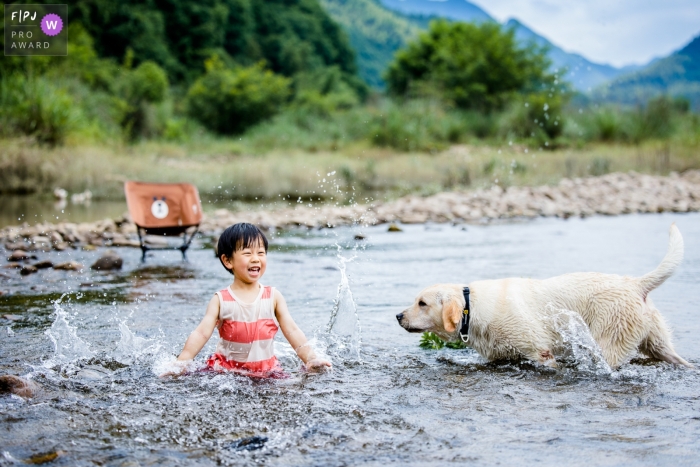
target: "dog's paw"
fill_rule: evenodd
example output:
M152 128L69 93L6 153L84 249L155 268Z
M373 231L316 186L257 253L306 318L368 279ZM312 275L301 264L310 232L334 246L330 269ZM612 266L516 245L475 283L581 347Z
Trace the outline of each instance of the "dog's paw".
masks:
M539 352L539 363L548 367L555 369L559 366L557 362L552 354L549 350L543 350Z

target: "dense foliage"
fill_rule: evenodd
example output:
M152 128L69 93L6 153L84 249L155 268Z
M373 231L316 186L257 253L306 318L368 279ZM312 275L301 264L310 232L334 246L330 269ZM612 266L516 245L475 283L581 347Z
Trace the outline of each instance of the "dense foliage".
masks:
M487 111L503 108L507 102L517 94L540 92L549 88L555 84L555 77L548 72L549 62L544 52L532 46L526 47L519 46L512 30L503 30L498 24L484 23L479 25L467 23L449 23L443 19L432 22L428 31L397 54L386 75L389 92L397 96L430 95L442 98L460 108L472 108Z
M399 52L389 73L391 97L375 94L365 100L367 88L354 73L352 54L339 30L314 0L207 0L197 3L155 0L104 4L102 0L79 0L70 8L72 21L67 27L69 54L65 57L4 57L0 62L0 136L13 137L25 135L38 142L52 145L156 139L181 142L234 134L258 153L277 149L328 150L367 145L386 147L405 152L437 152L456 144L487 140L494 144L515 143L543 149L602 141L636 144L649 139L670 139L682 134L694 139L698 125L686 101L661 98L629 108L598 105L579 96L570 104L567 86L549 72L544 49L518 46L513 30L502 30L498 25L434 22L429 31ZM379 15L375 22L362 22L363 34L398 47L411 36L414 27ZM351 25L375 11L387 13L374 0L357 0L352 7L359 15L345 20ZM691 45L682 51L684 76L694 78L693 57L697 47ZM321 0L330 9L344 0ZM469 179L468 174L456 174L455 183Z
M208 72L194 83L188 93L190 115L206 126L220 133L238 133L266 118L274 115L285 101L289 93L289 79L275 74L259 65L232 70L226 68L217 60L210 60L207 64Z
M290 76L300 71L336 65L351 79L356 73L354 54L339 26L325 13L316 0L203 0L195 2L184 0L125 0L117 2L109 0L78 0L71 5L70 20L82 23L96 42L96 50L100 56L122 59L129 49L133 50L135 65L150 59L164 68L173 82L191 82L204 72L204 60L217 53L240 65L249 66L264 60L273 72Z
M8 94L20 95L32 86L42 90L43 99L22 116L18 106L8 100L0 116L0 133L20 132L53 144L63 142L67 133L78 131L102 135L120 133L129 140L163 136L179 140L194 127L182 118L189 114L204 127L219 133L238 133L281 110L287 104L326 112L359 104L366 96L369 88L357 75L354 53L340 28L314 0L205 0L198 2L179 0L158 0L113 2L105 0L77 0L69 8L69 53L67 57L8 57L0 62L0 74ZM57 96L71 108L72 117L38 118L55 108L48 103L57 101ZM205 61L217 62L217 69L205 69Z

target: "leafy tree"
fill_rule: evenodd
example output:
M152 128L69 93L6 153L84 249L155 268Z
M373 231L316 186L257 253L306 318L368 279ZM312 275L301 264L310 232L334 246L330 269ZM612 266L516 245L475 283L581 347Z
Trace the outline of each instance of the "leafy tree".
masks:
M428 31L397 53L386 74L388 89L392 94L402 96L424 96L439 97L461 108L470 108L488 111L502 108L514 95L541 91L552 86L556 78L548 72L550 64L543 49L537 48L534 44L526 47L519 46L512 30L503 30L498 24L490 23L475 24L467 23L451 23L445 20L438 20L431 23Z
M199 0L195 2L187 0L77 0L70 8L71 21L80 21L94 38L98 55L105 57L113 57L121 61L129 49L133 51L134 65L150 60L165 68L172 83L191 83L204 72L203 62L215 53L239 65L250 66L264 59L273 72L290 77L298 72L333 66L342 70L346 81L361 92L363 84L358 78L354 54L344 33L319 5L317 0Z
M277 113L288 97L290 89L290 80L265 69L261 63L248 67L240 67L232 70L225 67L220 59L216 57L207 61L207 73L196 81L188 91L189 114L209 128L223 134L232 134L239 133L262 120Z

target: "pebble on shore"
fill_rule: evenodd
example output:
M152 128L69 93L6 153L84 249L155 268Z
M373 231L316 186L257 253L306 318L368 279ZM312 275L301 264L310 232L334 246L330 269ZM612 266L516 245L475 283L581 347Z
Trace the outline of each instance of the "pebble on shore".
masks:
M348 225L406 224L432 222L476 222L485 220L517 218L589 216L596 215L616 215L629 213L700 212L700 170L689 170L680 175L675 173L665 177L640 174L636 172L607 174L599 177L564 179L554 186L503 188L495 185L489 188L439 193L428 197L409 195L396 200L365 205L339 206L328 205L315 207L299 206L269 210L232 212L225 209L220 209L204 217L199 229L203 235L215 238L227 227L238 222L250 222L264 229L280 229L296 227L321 228ZM0 229L0 241L10 253L8 260L17 263L35 257L32 252L78 248L88 250L103 246L112 247L139 247L135 225L127 218L107 219L90 223L25 224ZM56 265L53 269L74 269ZM148 239L153 242L164 239Z

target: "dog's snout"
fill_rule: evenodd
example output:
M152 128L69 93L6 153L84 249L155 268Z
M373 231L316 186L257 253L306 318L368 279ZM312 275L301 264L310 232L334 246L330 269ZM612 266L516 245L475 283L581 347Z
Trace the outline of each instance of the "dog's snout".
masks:
M402 320L404 316L404 315L403 311L402 313L397 314L396 317L399 323L401 323Z

